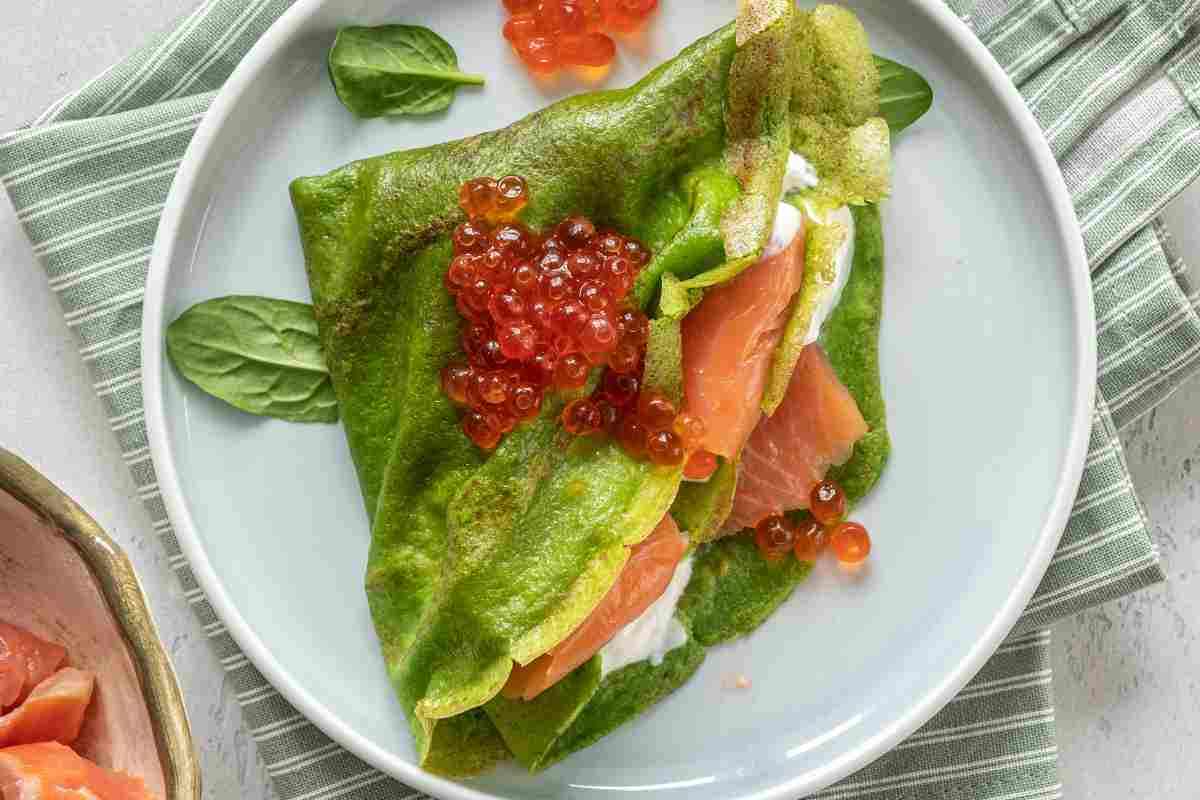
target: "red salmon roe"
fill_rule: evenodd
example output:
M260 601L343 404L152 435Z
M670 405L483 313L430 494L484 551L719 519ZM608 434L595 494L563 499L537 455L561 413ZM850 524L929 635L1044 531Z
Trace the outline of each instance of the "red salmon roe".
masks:
M601 32L591 32L578 35L564 36L560 44L559 52L562 63L570 66L601 67L608 65L614 60L616 53L616 45L612 38Z
M827 546L842 564L854 565L865 561L871 550L871 540L866 528L857 522L846 521L847 499L844 489L835 481L827 479L815 484L811 492L809 513L795 526L781 515L767 517L752 531L758 547L765 558L776 561L790 547L798 561L815 562ZM704 451L697 451L685 470L685 478L700 472L699 462L694 470L691 461L699 461ZM788 543L786 548L783 544L785 537Z
M598 234L597 248L606 255L615 255L620 253L624 243L623 237L612 231L606 230Z
M487 219L494 211L497 188L497 180L490 178L478 178L465 182L460 189L459 204L471 220Z
M591 314L579 334L579 339L585 353L604 355L598 363L602 363L607 360L607 354L613 350L617 342L618 335L615 324L604 314Z
M538 272L529 261L521 261L514 265L511 271L511 279L513 288L523 295L530 296L535 292L538 282Z
M492 412L492 416L496 424L501 435L506 434L514 429L517 421L516 417L510 413L506 405L496 409Z
M815 562L825 547L828 541L828 534L821 524L809 517L804 519L796 528L794 544L794 554L799 561Z
M503 28L503 35L530 71L541 74L556 72L561 66L604 67L612 63L616 55L616 43L606 32L633 33L657 10L658 0L501 0L510 16Z
M592 366L602 366L608 361L608 354L601 350L597 350L595 351L585 351L584 356Z
M491 291L491 286L484 277L478 277L463 289L463 295L467 304L474 310L481 313L486 312L490 301Z
M622 250L623 255L634 267L639 269L649 261L649 254L641 244L635 240L627 239L624 243Z
M543 267L543 273L539 279L538 290L539 298L551 303L558 303L565 300L570 290L570 275L556 269L547 272Z
M492 450L497 446L503 434L495 417L490 416L479 411L472 409L465 414L462 420L463 431L476 445L485 450Z
M606 27L620 33L629 33L637 30L656 9L658 4L657 0L601 0L601 12L603 21Z
M570 433L574 435L589 435L597 433L604 428L605 422L603 412L597 403L586 399L580 399L571 402L564 409L562 415L562 426Z
M607 401L607 398L602 397L596 401L603 418L603 430L611 435L615 433L618 424L622 419L620 410Z
M585 12L582 6L572 0L538 0L534 13L538 20L540 30L548 35L579 34L585 30L586 24Z
M520 176L510 175L498 179L483 177L469 180L460 187L459 204L468 217L468 221L456 229L455 242L456 252L479 252L487 249L488 245L496 243L496 234L489 231L488 222L508 222L528 203L528 193L525 181ZM465 238L460 246L460 234ZM517 223L518 228L525 230L523 226Z
M630 261L622 255L610 255L605 258L602 275L610 290L618 297L624 297L633 286L634 268Z
M645 427L635 415L627 415L620 421L618 428L618 440L624 450L634 458L639 458L645 455L648 432Z
M693 481L707 481L716 471L719 465L717 456L707 451L697 450L690 457L685 466L684 473L684 478Z
M516 52L531 72L542 74L556 72L560 65L557 39L544 35L537 35L529 38L519 40L514 44Z
M615 298L605 282L593 279L586 281L579 289L579 299L590 312L609 312L615 306ZM612 321L614 336L617 332L614 320Z
M831 480L824 480L814 485L810 494L810 511L817 522L826 527L836 526L845 520L847 509L847 498L840 485Z
M866 528L857 522L844 522L837 526L830 535L829 543L832 550L840 562L847 564L857 564L863 562L868 556L871 550L871 540Z
M556 355L550 351L542 351L537 353L524 365L523 376L533 385L539 389L543 389L553 383L557 359Z
M521 322L526 314L526 305L523 297L514 288L499 288L492 294L489 304L489 311L494 321L499 325Z
M508 409L518 419L523 420L535 418L540 411L543 399L540 387L530 383L520 383L512 392L508 401Z
M554 383L556 388L562 390L571 390L581 388L586 384L590 370L590 366L585 358L579 353L569 353L558 359L554 375Z
M508 397L508 385L503 374L498 371L475 372L474 385L467 391L470 397L472 389L475 396L484 403L488 405L499 405L505 403Z
M616 372L626 374L638 372L641 366L642 355L641 348L626 338L621 338L609 358L609 364L612 370Z
M694 415L685 412L678 415L673 422L673 430L679 437L685 448L689 450L695 450L700 447L706 432L706 427L702 419Z
M455 257L451 262L446 274L446 284L449 291L455 292L472 284L476 278L476 262L479 256L463 254Z
M639 398L638 409L639 415L648 429L655 432L672 430L676 416L676 409L674 403L668 398L658 392L643 392Z
M629 406L637 400L640 386L639 378L630 374L610 370L606 372L603 384L603 389L606 400L615 407L622 408Z
M441 384L444 391L451 401L459 405L466 405L468 400L468 387L472 378L472 369L469 365L461 363L455 363L446 367L441 373Z
M509 18L503 27L502 32L505 39L515 46L517 42L526 40L537 35L538 26L536 17L531 13L518 13Z
M454 403L469 407L463 419L463 431L484 449L494 449L504 435L521 422L539 416L548 391L574 392L588 385L594 367L606 368L592 397L573 400L562 413L562 426L573 435L611 434L631 456L670 466L681 466L694 454L705 429L701 419L677 412L676 402L660 393L642 390L642 370L650 329L649 318L628 304L627 294L649 254L640 243L611 230L599 232L590 218L569 215L545 235L532 231L514 216L529 203L529 188L519 175L499 178L476 178L462 185L459 200L469 219L453 230L454 253L443 280L464 320L461 339L467 361L449 364L441 374L442 389Z
M554 335L552 341L552 350L559 358L569 355L582 355L581 348L577 339L571 335L563 333ZM587 361L586 356L583 360Z
M456 255L475 254L483 251L490 243L490 232L486 226L475 220L469 220L460 225L455 231L453 239ZM471 197L471 202L475 203L475 198Z
M537 352L535 331L532 326L524 322L503 324L498 331L498 341L503 355L510 360L524 361L533 357Z
M619 334L625 339L639 346L643 345L649 340L650 326L649 319L639 311L631 309L619 313L616 320Z
M489 339L480 347L479 364L483 367L499 368L507 365L508 360L503 353L503 348L497 339Z
M509 259L514 256L519 259L526 258L532 254L536 246L535 235L523 224L516 221L508 221L498 227L492 235L492 244L502 252L507 251ZM498 253L495 257L497 261L493 268L500 271L506 264L507 260L500 260L501 256Z
M768 560L775 561L782 559L792 551L796 535L796 531L784 517L776 515L767 517L760 522L755 529L755 541L762 556Z
M557 335L570 337L575 340L581 335L588 323L590 315L582 303L571 299L566 299L555 307L550 316L552 331Z
M686 455L683 447L678 438L673 432L666 430L661 430L650 433L646 440L645 449L649 460L656 465L669 466L676 466L682 464Z
M508 217L514 216L525 208L528 202L528 193L525 180L521 176L510 175L501 178L497 183L496 208L497 212Z
M584 9L589 31L599 31L603 29L603 21L600 0L576 0Z
M559 224L556 230L556 236L568 250L580 250L588 246L595 235L596 229L592 222L585 217L579 216L569 217Z

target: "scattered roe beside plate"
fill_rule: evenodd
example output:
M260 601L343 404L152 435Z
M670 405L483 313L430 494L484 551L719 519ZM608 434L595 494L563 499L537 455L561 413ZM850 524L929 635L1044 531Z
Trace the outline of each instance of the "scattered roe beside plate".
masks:
M570 216L542 235L515 219L530 199L525 180L518 176L472 179L461 186L459 201L468 218L453 233L454 253L444 280L463 320L462 344L466 357L443 368L441 388L454 403L467 407L461 422L465 434L482 449L492 451L518 423L539 416L547 390L576 391L587 385L593 367L608 368L593 395L567 403L560 419L565 430L580 437L604 433L616 437L630 454L660 464L679 465L704 436L703 422L678 411L668 398L641 388L650 321L625 299L650 255L641 243L613 231L599 231L586 217Z
M564 66L601 67L609 65L616 56L616 43L606 32L631 33L639 29L657 9L658 0L501 0L511 16L503 27L503 34L530 71L539 74L551 74Z

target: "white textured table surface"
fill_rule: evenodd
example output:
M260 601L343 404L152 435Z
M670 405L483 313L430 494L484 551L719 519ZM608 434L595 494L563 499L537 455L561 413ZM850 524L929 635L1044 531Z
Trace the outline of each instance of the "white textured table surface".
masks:
M1200 630L1200 381L1195 381L1125 435L1129 459L1170 575L1171 582L1067 620L1055 629L1054 666L1063 780L1067 797L1107 800L1154 796L1158 800L1192 800L1200 782ZM184 688L203 765L207 798L268 798L272 793L215 658L169 573L65 323L6 200L0 192L0 444L23 456L75 498L130 552L148 592L162 634L172 654ZM9 0L0 14L0 132L19 126L60 96L131 51L151 33L164 28L196 3L192 0ZM1200 187L1194 187L1170 208L1167 218L1189 263L1200 264Z

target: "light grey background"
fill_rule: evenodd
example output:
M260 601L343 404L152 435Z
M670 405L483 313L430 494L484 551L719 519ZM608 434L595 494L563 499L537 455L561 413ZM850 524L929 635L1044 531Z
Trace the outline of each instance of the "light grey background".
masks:
M1130 429L1124 437L1131 466L1170 575L1169 583L1079 615L1057 626L1053 645L1062 775L1067 797L1104 800L1154 796L1160 800L1193 799L1200 780L1200 683L1200 503L1200 379L1185 387L1159 410ZM165 564L67 326L6 200L0 196L0 444L25 457L79 501L129 551L139 571L183 685L203 763L207 798L271 798L267 781L214 656ZM51 102L117 60L195 5L194 0L10 0L0 12L0 132L22 125ZM1166 213L1169 225L1189 263L1200 264L1200 188L1187 191Z

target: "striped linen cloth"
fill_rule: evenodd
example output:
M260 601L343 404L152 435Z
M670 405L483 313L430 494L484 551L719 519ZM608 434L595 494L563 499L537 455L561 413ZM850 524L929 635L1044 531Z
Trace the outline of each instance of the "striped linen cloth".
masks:
M1200 170L1200 36L1194 31L1200 0L946 0L1018 84L1059 159L1074 200L1089 255L1095 294L1099 351L1098 397L1083 483L1057 555L1018 627L972 683L925 727L882 759L818 796L912 800L931 797L1030 800L1059 797L1047 625L1083 608L1115 598L1164 578L1118 439L1118 430L1151 409L1200 367L1200 297L1156 215ZM171 563L220 657L279 796L285 800L415 798L416 793L377 772L337 746L286 703L242 654L206 600L173 535L148 453L140 383L139 338L144 282L159 214L184 150L218 88L240 59L292 0L207 0L176 27L52 107L26 128L0 138L0 176L61 304Z

